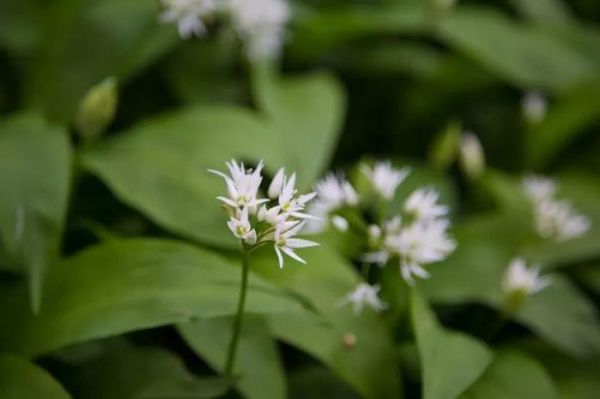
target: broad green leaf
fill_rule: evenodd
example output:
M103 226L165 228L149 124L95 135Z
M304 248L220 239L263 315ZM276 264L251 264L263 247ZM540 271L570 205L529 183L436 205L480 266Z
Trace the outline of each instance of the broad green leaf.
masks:
M35 311L39 309L44 274L46 267L57 256L65 217L70 183L71 163L72 156L67 134L63 129L48 124L36 114L20 114L4 120L0 122L0 207L0 230L4 246L11 257L14 268L25 267L28 273L31 302Z
M231 106L208 106L187 109L146 121L121 134L117 137L92 149L83 156L84 167L101 178L123 202L139 210L158 224L176 233L211 244L233 247L238 244L226 226L227 215L221 211L216 196L226 195L226 187L222 178L209 173L207 169L226 170L224 163L232 158L253 162L265 159L267 170L274 172L281 166L287 164L282 148L283 137L265 121L249 111Z
M176 241L149 239L111 240L69 258L48 272L43 309L38 316L33 316L23 305L21 287L17 285L3 291L0 303L7 313L3 316L5 325L0 332L0 350L31 355L44 353L78 342L120 334L129 331L188 321L198 318L229 315L235 312L241 275L239 268L213 253ZM286 294L251 275L247 307L248 313L280 312L298 307Z
M413 290L411 294L411 310L412 322L422 366L423 399L450 399L458 397L468 387L480 377L493 358L492 352L484 345L475 339L464 334L445 330L439 323L434 314L417 290Z
M566 25L571 24L573 20L563 0L511 0L511 2L518 11L530 20L540 24L555 25Z
M49 374L44 370L26 360L9 355L0 355L0 397L4 399L18 399L33 398L56 399L68 399L71 397L58 382Z
M268 326L261 317L252 315L245 315L233 374L239 379L236 385L245 397L251 399L283 399L287 397L286 390L286 379L275 342L271 337ZM227 318L215 318L199 320L179 325L178 330L191 348L215 369L222 373L233 328L233 318Z
M539 169L546 167L559 155L561 151L583 133L585 133L587 127L600 119L600 102L594 94L600 90L600 81L595 80L566 93L549 107L549 111L544 120L531 128L526 137L526 160L529 167Z
M307 261L307 265L300 265L288 258L283 269L278 269L276 258L269 247L252 259L252 270L269 281L286 288L309 301L309 305L319 313L300 312L283 315L269 315L268 320L273 333L282 340L310 354L327 366L364 397L370 399L400 398L397 362L394 346L382 318L368 309L359 316L355 316L350 307L340 307L340 300L358 285L359 280L348 264L331 250L323 247L304 249L300 255Z
M593 64L565 42L545 33L540 29L513 21L499 12L482 8L462 8L456 10L441 21L438 30L440 38L460 51L465 53L518 86L527 88L532 87L539 87L552 90L561 90L582 82L594 74Z
M535 398L554 399L558 397L556 388L549 374L538 362L522 353L512 350L502 350L496 356L492 363L481 378L462 395L460 399L502 399L506 398L517 399L526 399Z
M174 26L161 25L158 20L159 2L143 0L86 0L82 1L58 0L51 5L44 21L41 44L42 50L33 58L25 95L28 105L42 111L53 120L65 123L71 122L79 100L91 87L109 76L116 76L122 83L167 50L178 39Z
M163 349L137 346L130 344L123 340L114 339L102 344L97 355L91 357L84 362L72 364L67 371L68 386L75 396L88 399L134 399L187 398L194 399L219 397L226 393L231 387L231 382L219 377L197 377L187 370L182 360L173 354Z
M290 388L290 399L322 398L333 399L360 399L361 397L329 370L321 366L311 366L298 370L294 370L289 374Z
M261 109L285 137L282 143L288 165L298 173L299 185L306 187L322 174L330 160L342 126L345 108L345 97L341 87L335 78L328 74L322 73L283 79L276 77L273 72L265 68L257 67L254 72L255 95Z

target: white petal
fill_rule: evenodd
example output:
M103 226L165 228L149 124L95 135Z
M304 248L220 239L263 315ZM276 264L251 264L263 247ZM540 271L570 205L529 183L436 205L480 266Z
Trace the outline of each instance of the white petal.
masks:
M319 246L320 244L315 242L303 239L295 238L291 238L286 240L286 246L292 248L303 248Z
M280 268L283 268L284 260L283 262L283 257L280 250L278 246L274 245L275 252L276 252Z
M291 248L285 247L281 247L281 250L289 256L298 261L304 264L306 264L306 261L305 261L294 252Z

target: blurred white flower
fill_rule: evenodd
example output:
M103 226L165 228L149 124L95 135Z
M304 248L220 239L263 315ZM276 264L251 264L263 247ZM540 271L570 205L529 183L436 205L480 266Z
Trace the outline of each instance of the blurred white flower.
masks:
M549 278L540 276L540 270L539 266L532 266L528 268L526 262L521 258L515 258L510 263L504 276L503 287L504 292L509 295L516 293L522 293L527 295L531 295L536 293L548 286L551 282Z
M164 9L160 15L160 20L165 23L169 23L176 22L179 34L182 39L187 39L193 36L201 36L206 33L206 28L204 24L203 19L216 11L216 0L161 0Z
M294 237L302 229L305 222L297 222L293 227L289 228L283 223L277 226L274 233L274 248L278 258L280 268L282 268L284 264L282 252L302 263L307 263L293 251L298 248L303 248L317 246L320 244L312 241L296 238Z
M456 247L456 243L446 234L449 227L449 221L445 219L431 219L431 220L416 222L408 226L403 228L399 234L387 236L385 240L385 248L399 257L401 273L404 279L410 284L414 283L413 275L422 278L428 278L429 274L422 266L441 261L445 259Z
M381 161L376 163L372 169L366 165L361 165L361 171L370 181L373 188L378 195L387 200L393 199L397 188L404 180L410 172L409 168L398 169L393 167L389 161Z
M545 97L541 92L537 91L529 91L523 96L521 105L523 114L525 116L526 120L532 123L537 123L541 121L545 118L547 110L547 101Z
M478 178L485 170L485 155L480 141L474 133L466 132L462 136L460 146L460 163L463 170L466 175L471 178Z
M273 56L278 54L284 42L285 26L290 16L289 6L285 0L229 0L229 4L231 16L234 27L245 44L247 53L250 59L255 59Z
M371 308L376 312L380 312L386 309L387 305L379 298L378 293L380 290L380 285L370 285L366 283L361 283L351 292L339 302L338 306L344 306L350 303L353 307L353 311L355 315L359 315L363 310L366 305Z
M425 221L445 216L449 210L447 206L441 205L438 204L439 194L434 188L422 188L416 190L410 194L404 205L404 209L406 212L415 216L417 220L421 220Z
M343 217L338 215L334 215L331 219L331 221L334 227L338 230L342 232L346 232L349 228L349 224L348 220Z
M358 195L350 183L342 176L337 176L330 172L322 179L315 184L315 190L317 194L317 198L310 206L307 210L308 214L313 216L315 220L309 220L306 226L306 232L311 233L319 233L326 229L330 215L336 210L346 206L353 206L357 204L359 200Z
M568 201L555 199L557 185L552 179L537 175L528 176L523 179L523 190L532 202L534 213L534 222L535 228L540 236L562 242L577 238L585 234L591 226L590 220L584 215L576 211Z
M381 238L382 234L382 230L378 225L372 224L368 226L368 235L370 240L374 242L378 241Z
M523 178L522 185L526 195L533 201L541 201L546 200L554 196L557 190L557 186L554 180L544 176L536 175L530 175Z
M381 250L367 253L362 256L361 260L368 263L372 263L381 266L385 266L389 260L391 255L387 250Z
M545 200L534 205L535 226L538 233L545 238L551 238L559 242L567 241L584 235L589 229L591 224L588 218L574 210L568 201Z

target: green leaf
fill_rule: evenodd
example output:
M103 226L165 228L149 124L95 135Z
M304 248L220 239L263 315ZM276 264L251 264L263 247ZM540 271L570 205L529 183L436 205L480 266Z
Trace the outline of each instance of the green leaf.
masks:
M34 355L48 352L70 344L118 334L129 331L188 321L200 317L211 317L229 315L235 312L241 275L240 270L229 262L210 252L176 241L148 239L112 240L85 251L59 264L49 272L44 297L44 307L37 317L32 316L22 304L22 287L16 286L3 290L0 303L5 311L5 322L12 328L0 330L0 350ZM247 307L249 313L279 312L298 308L296 303L279 290L251 275Z
M68 370L69 387L76 397L80 397L88 399L129 399L188 398L192 399L221 397L231 388L231 382L219 377L197 377L187 370L181 359L166 350L150 347L140 347L129 344L125 341L116 339L103 343L101 352L82 363L73 364L72 369Z
M303 250L301 256L307 261L307 265L298 265L292 260L288 259L283 269L278 269L276 258L271 249L265 249L252 258L251 269L264 278L291 291L309 302L309 306L319 313L299 312L293 314L269 315L268 320L272 331L278 338L312 355L332 370L364 397L370 399L395 399L401 396L400 391L395 348L382 318L378 315L367 309L359 316L355 316L349 307L340 307L340 300L357 286L359 280L351 266L332 250L324 247Z
M92 149L83 156L84 167L101 178L123 202L141 211L159 225L184 236L215 245L234 247L237 243L226 226L227 215L219 210L219 203L215 197L227 192L223 179L208 172L207 168L225 170L224 162L234 158L255 162L264 158L267 170L274 172L279 167L286 164L282 148L283 137L265 121L248 110L231 106L207 106L187 109L143 122L115 138Z
M0 396L4 399L18 399L33 398L56 399L68 399L71 397L64 389L52 376L42 369L24 359L8 355L0 355Z
M538 362L522 353L512 350L502 350L498 354L483 376L461 396L461 399L502 399L506 398L517 399L526 399L535 398L554 399L558 397L554 383L548 373Z
M20 114L4 120L0 123L0 208L0 230L5 248L11 256L14 268L25 267L28 273L31 304L35 312L39 309L44 273L47 265L53 262L58 253L66 211L70 183L71 163L72 154L66 132L61 128L49 125L41 118L34 114Z
M572 24L573 20L567 8L562 0L511 0L517 10L532 21L540 24L555 25L567 25Z
M277 77L266 67L261 68L257 66L254 71L255 83L255 95L262 110L285 137L283 150L289 166L298 173L299 185L306 187L319 177L328 165L341 130L345 108L345 95L336 79L329 74L321 73L292 78L282 79Z
M533 26L517 23L500 13L490 9L465 7L454 11L440 22L438 33L442 39L487 67L520 87L539 87L551 90L559 90L567 88L588 78L595 73L592 63L564 41L552 36Z
M159 2L143 0L89 0L81 1L59 0L50 5L43 26L41 50L31 61L31 70L25 90L25 99L29 106L41 111L53 120L65 123L71 122L79 101L89 88L109 76L115 76L122 83L155 59L177 41L177 35L173 26L161 25L158 20Z
M233 374L238 377L237 387L247 399L283 399L287 397L286 388L286 380L276 344L271 337L268 326L261 317L246 314L243 321L243 325ZM211 318L178 325L178 330L191 348L214 368L220 372L224 370L224 365L233 328L233 318Z
M416 289L411 292L411 311L412 321L422 365L423 395L423 399L449 399L458 397L468 387L480 377L493 358L491 351L483 344L465 334L447 331L440 324L431 310Z

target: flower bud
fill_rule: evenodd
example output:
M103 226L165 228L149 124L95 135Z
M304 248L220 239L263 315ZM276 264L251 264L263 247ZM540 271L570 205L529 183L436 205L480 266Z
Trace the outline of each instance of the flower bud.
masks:
M285 171L283 167L279 169L268 188L268 195L270 199L274 199L278 197L282 190L284 182L285 175Z
M529 123L538 123L542 121L545 117L546 113L547 105L546 99L543 94L537 91L530 91L523 96L522 103L522 111L525 118Z
M482 175L485 170L485 155L481 143L475 134L467 132L462 135L460 146L460 164L463 171L469 178L476 179Z
M77 131L85 141L93 141L98 138L114 118L118 100L117 85L116 79L109 77L93 87L89 90L80 102L76 122Z
M337 230L341 232L345 232L349 229L349 225L348 221L344 218L338 215L334 215L331 220L331 221L333 225Z

